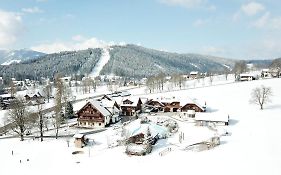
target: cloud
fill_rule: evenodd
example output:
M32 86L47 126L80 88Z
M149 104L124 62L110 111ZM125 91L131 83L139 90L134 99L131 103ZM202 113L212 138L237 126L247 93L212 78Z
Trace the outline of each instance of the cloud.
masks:
M271 12L266 12L266 13L261 16L261 17L256 20L257 21L252 22L252 26L259 28L275 30L281 30L281 16L275 17L274 17L269 13Z
M21 16L18 14L11 12L4 11L0 10L0 47L4 48L8 47L17 41L19 37L23 34L23 24Z
M242 5L241 7L242 13L243 11L246 15L250 16L253 16L264 10L265 10L265 8L262 4L255 2L250 2L250 3Z
M190 8L199 7L206 3L206 0L159 0L160 2L168 5L181 6L186 8Z
M260 28L261 28L267 25L268 22L270 17L270 12L266 12L265 14L260 17L260 18L253 22L253 26Z
M81 35L77 35L73 36L71 41L66 42L56 41L58 42L48 43L44 43L37 46L30 47L32 48L30 49L37 51L47 53L54 53L58 52L65 51L82 50L90 48L100 48L107 47L113 45L127 45L123 42L121 42L117 44L114 42L108 42L101 40L98 39L94 37L86 39L86 38Z
M22 11L26 13L33 13L31 14L36 13L43 13L44 11L37 7L33 7L29 8L23 8Z

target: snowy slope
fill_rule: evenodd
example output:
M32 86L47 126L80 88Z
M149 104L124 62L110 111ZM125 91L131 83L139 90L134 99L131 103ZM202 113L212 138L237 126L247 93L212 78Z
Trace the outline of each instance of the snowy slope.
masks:
M100 72L106 63L110 60L110 56L109 51L110 48L102 48L103 50L102 54L99 61L98 62L92 71L90 75L91 77L95 77L99 76Z
M281 79L269 79L249 82L242 82L230 84L198 88L180 91L170 92L161 95L183 96L184 95L205 100L209 109L213 111L222 112L229 114L231 119L230 124L226 129L233 134L231 136L223 137L219 146L211 150L200 152L189 152L180 150L177 146L172 147L172 151L164 156L159 156L159 152L166 148L170 142L174 142L173 138L159 142L156 149L150 155L142 157L128 156L124 153L125 147L107 148L107 144L108 137L115 134L115 130L109 128L106 132L90 135L96 142L91 148L76 149L73 145L73 139L70 143L70 147L67 147L66 139L50 139L41 143L37 141L28 140L21 142L16 139L0 140L0 155L1 174L23 174L34 175L39 173L44 175L57 174L61 173L66 174L122 174L126 175L133 174L155 173L160 174L180 174L184 175L189 174L204 174L229 175L246 174L265 175L263 174L277 175L281 174L281 169L280 165L281 159L281 129L280 125L281 121ZM258 106L249 103L250 93L252 89L260 85L271 86L273 91L272 103L265 105L265 109L261 111ZM195 132L190 129L188 124L182 123L181 130L187 133L187 140ZM83 150L85 154L75 155L70 154L75 150ZM10 155L13 149L14 155ZM203 129L200 133L204 133Z
M45 55L44 53L39 52L31 50L25 49L21 49L19 50L0 50L0 64L3 65L9 65L13 63L18 63L22 61L24 61L30 59L36 58L40 56Z

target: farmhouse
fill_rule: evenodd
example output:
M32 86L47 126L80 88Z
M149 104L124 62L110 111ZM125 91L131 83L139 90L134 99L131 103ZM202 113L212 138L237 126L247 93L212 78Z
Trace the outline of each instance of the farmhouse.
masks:
M136 98L130 97L123 100L122 101L120 107L121 107L121 111L122 115L127 116L133 116L137 114L137 112L141 110L141 106L143 103L141 99L142 98Z
M27 94L23 97L25 97L26 101L35 100L33 101L38 100L42 100L44 97L38 92L36 93L31 94Z
M112 114L106 108L101 105L101 103L95 100L93 100L88 102L77 112L78 118L78 126L84 127L101 128L102 128L110 124Z
M261 77L264 78L272 77L271 76L271 74L269 69L262 69L261 73Z
M239 79L241 81L249 81L256 80L256 77L254 75L250 74L240 74Z
M148 107L156 109L159 111L168 112L177 112L181 111L182 112L186 112L189 110L193 110L196 112L205 112L206 110L206 103L204 106L199 104L199 103L194 100L191 100L191 99L187 97L175 98L176 97L170 98L166 98L160 97L162 98L159 98L148 100L147 104L146 102L146 107Z
M181 112L188 112L190 110L194 110L196 112L205 112L206 110L206 102L204 106L203 106L199 104L195 101L188 98L186 98L186 100L181 102L181 104L185 104L181 107Z
M110 123L115 123L119 121L120 119L120 108L116 101L112 99L113 100L103 99L101 101L100 99L101 106L105 107L111 114Z
M191 71L190 74L190 78L192 79L196 79L198 75L198 71Z

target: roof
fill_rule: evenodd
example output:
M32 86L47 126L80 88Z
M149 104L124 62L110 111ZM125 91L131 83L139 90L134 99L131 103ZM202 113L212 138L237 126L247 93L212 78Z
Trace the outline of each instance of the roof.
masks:
M91 100L90 102L97 110L101 112L103 116L110 116L111 114L106 108L101 105L101 103L95 100Z
M198 71L192 71L191 70L190 75L197 75L198 73Z
M103 116L110 116L111 114L106 108L102 106L100 102L95 100L90 100L92 101L88 101L81 109L79 109L77 113L79 113L86 105L90 103L93 107L97 109Z
M214 112L216 113L196 113L195 118L196 121L206 121L221 122L229 122L229 115L228 115L224 113L220 113Z
M240 74L240 77L254 77L254 75L252 74L243 73L245 74Z
M158 133L161 136L166 135L167 132L168 134L168 131L166 127L160 126L156 124L151 122L142 124L140 123L141 121L142 120L138 119L129 124L125 127L128 132L130 137L137 135L141 133L146 134L149 127L150 132L153 137L157 135Z
M72 137L75 138L79 138L80 139L84 137L84 134L77 133L79 134L76 134Z
M129 97L127 98L123 98L121 102L121 105L119 106L137 106L138 102L140 98L138 97ZM125 101L128 100L134 103L131 104L123 104L124 100Z
M195 104L202 109L204 109L204 105L198 102L198 100L194 98L192 99L188 97L184 96L179 96L181 97L174 97L170 98L166 97L160 97L160 98L158 97L151 100L153 101L157 101L161 103L159 104L165 103L180 102L180 106L182 106L182 107L186 105L187 104Z

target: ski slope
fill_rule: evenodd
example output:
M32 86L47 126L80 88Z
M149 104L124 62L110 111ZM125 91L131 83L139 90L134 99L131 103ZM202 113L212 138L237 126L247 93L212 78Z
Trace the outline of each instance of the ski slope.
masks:
M100 59L97 64L92 71L90 75L91 77L95 77L99 76L100 72L104 66L106 64L107 64L110 59L109 47L104 47L106 48L102 48L102 54L100 58Z

